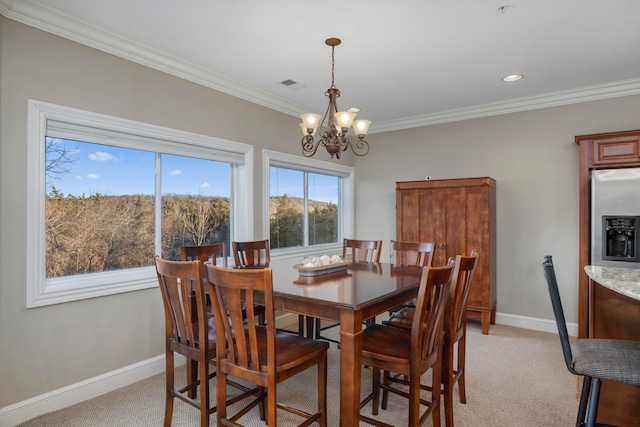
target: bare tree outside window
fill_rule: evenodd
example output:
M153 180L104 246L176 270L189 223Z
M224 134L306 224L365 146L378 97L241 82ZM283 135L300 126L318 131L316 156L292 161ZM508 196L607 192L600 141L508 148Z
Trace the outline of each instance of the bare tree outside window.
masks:
M229 165L221 162L159 154L169 169L162 183L169 189L163 195L161 212L155 212L155 170L157 153L140 150L52 138L46 138L46 186L48 193L45 197L46 253L46 278L58 277L149 266L153 264L155 234L162 233L162 250L164 258L179 259L179 245L184 244L203 244L229 240L230 200L228 196L215 196L208 182L222 182L223 193L229 193ZM162 215L162 230L155 230L155 215Z

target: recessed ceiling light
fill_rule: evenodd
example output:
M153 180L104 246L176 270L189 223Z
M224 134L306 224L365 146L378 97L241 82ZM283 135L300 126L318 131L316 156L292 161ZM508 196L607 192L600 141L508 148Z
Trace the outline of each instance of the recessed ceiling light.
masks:
M507 82L511 82L521 80L524 76L521 74L510 74L512 75L508 75L502 78L503 81Z

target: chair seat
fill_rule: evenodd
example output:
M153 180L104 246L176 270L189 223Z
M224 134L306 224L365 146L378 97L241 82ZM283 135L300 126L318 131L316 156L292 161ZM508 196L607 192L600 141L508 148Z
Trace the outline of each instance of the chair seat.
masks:
M289 369L293 366L298 365L307 360L312 360L318 357L323 353L327 351L329 347L329 343L321 341L313 340L289 333L276 331L275 338L275 351L276 355L275 362L277 372ZM267 342L267 334L266 327L256 327L258 348L266 348ZM265 351L259 354L261 370L267 372L267 352Z
M388 320L383 320L382 323L386 325L404 329L411 329L413 319L415 311L415 307L404 307L399 310L395 312L390 316Z
M577 374L636 385L640 385L640 342L623 340L593 339L579 339L570 343L573 355L572 364Z
M409 364L411 349L411 336L410 331L408 331L384 325L375 324L366 328L363 333L362 352L363 359L374 359L396 364ZM379 344L384 342L384 347Z
M216 337L215 320L213 316L208 316L208 339L209 349L214 352L210 354L213 358L215 356L216 342ZM199 328L197 321L194 325L194 340L197 346L200 341L198 334Z

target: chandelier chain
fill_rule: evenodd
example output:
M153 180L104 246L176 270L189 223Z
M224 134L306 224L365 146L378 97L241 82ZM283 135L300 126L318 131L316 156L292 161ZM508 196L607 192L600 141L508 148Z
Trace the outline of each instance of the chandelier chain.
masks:
M332 71L332 82L331 87L332 89L335 88L334 79L335 81L335 48L336 47L332 46L332 65L331 63Z

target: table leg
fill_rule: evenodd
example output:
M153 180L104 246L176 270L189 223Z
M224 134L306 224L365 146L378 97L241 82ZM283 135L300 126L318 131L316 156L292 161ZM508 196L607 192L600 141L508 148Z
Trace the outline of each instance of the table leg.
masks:
M340 421L340 426L345 427L359 426L359 405L361 381L362 339L362 313L346 309L341 311L340 318Z

